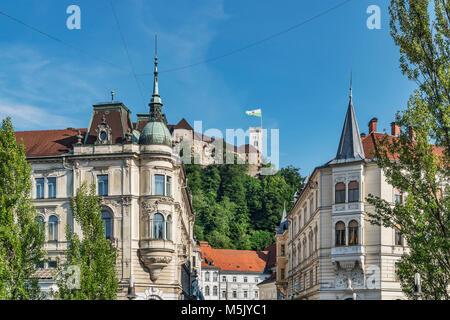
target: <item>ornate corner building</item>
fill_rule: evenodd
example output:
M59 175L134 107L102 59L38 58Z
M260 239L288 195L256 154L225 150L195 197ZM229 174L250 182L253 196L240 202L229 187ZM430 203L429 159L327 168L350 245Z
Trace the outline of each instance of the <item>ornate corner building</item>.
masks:
M368 213L374 210L365 200L368 195L372 194L390 202L403 201L403 195L387 183L381 169L377 166L373 152L379 142L386 134L376 133L377 118L373 118L369 123L369 135L360 134L350 93L350 99L336 157L324 165L315 168L305 184L294 195L293 207L278 227L276 237L280 252L278 262L281 268L285 267L286 279L277 274L277 284L281 290L287 289L284 299L329 299L333 300L356 299L405 299L396 273L398 261L408 248L401 234L401 226L394 229L371 224L367 219ZM399 126L392 122L390 140L400 133Z
M100 103L93 106L93 113L88 129L76 129L21 132L16 133L17 141L23 140L26 148L27 158L32 167L33 198L46 232L45 248L48 253L49 262L41 266L43 272L56 268L57 258L64 260L64 251L67 247L64 230L67 223L77 232L81 231L71 213L69 202L83 182L95 184L103 205L102 216L105 226L105 236L109 238L118 251L116 266L119 283L118 299L189 299L192 291L191 284L200 273L200 252L196 249L193 231L194 217L190 196L187 191L185 173L178 155L172 153L172 137L167 126L166 118L162 111L162 102L158 89L157 60L155 56L154 88L150 104L150 114L139 116L137 124L131 121L130 110L121 102ZM52 288L48 275L44 281L46 290Z

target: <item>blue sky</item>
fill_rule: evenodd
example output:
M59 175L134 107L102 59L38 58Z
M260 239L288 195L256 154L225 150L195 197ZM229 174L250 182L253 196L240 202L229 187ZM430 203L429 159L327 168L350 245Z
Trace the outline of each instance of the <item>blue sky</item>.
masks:
M148 112L148 102L151 95L154 46L154 33L158 34L159 79L160 91L169 123L177 123L183 116L193 125L194 120L203 120L203 129L246 128L259 125L259 118L245 116L245 109L262 108L264 128L280 129L280 166L293 165L300 168L303 175L310 174L314 167L322 164L335 156L348 102L350 70L353 70L353 93L355 110L361 132L367 132L368 120L377 116L379 131L388 130L397 110L403 109L415 86L402 75L399 68L399 52L389 34L388 0L354 0L331 12L270 40L218 60L173 72L164 71L220 56L298 24L338 4L344 0L299 1L233 0L158 1L154 0L112 0L114 5L141 89L137 86L108 0L5 0L0 3L0 10L89 54L89 56L46 37L0 15L0 118L11 115L17 130L56 129L70 127L84 128L89 125L93 104L110 100L110 90L116 91L115 100L123 102L134 114ZM66 7L76 3L81 9L81 30L69 30L66 26ZM369 30L366 25L368 5L378 5L381 9L381 30ZM120 67L115 68L103 60Z

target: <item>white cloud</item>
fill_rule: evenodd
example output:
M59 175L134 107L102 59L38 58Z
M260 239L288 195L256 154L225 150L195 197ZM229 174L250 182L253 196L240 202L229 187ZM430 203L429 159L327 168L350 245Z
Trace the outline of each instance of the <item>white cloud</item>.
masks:
M72 117L71 118L51 113L44 109L35 106L4 100L0 100L0 120L9 116L13 119L12 120L15 130L27 130L39 128L40 129L52 129L72 127L79 128L80 126L79 121L78 121ZM51 124L51 128L49 128L49 124Z

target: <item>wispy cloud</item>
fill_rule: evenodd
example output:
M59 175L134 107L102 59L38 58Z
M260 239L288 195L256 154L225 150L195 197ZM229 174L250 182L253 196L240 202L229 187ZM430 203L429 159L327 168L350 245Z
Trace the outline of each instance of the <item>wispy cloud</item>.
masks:
M48 124L51 124L51 129L59 128L76 127L74 128L80 127L80 122L72 117L69 117L58 115L53 112L49 112L45 109L30 105L0 99L0 120L9 116L12 118L15 130L44 129L50 129Z

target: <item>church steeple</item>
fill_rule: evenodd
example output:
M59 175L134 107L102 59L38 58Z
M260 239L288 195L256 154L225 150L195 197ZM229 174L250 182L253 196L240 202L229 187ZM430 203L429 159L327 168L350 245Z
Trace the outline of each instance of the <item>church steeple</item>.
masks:
M154 70L154 77L153 92L152 97L149 104L150 108L150 120L153 121L163 121L162 106L163 105L162 100L159 94L158 80L157 59L157 37L155 34L155 47Z
M330 163L342 163L363 160L365 157L363 149L359 130L353 106L352 84L351 82L350 87L349 103L346 115L342 132L336 157L337 158Z
M282 217L281 222L282 224L285 220L286 222L287 211L286 213L285 201L284 203Z

